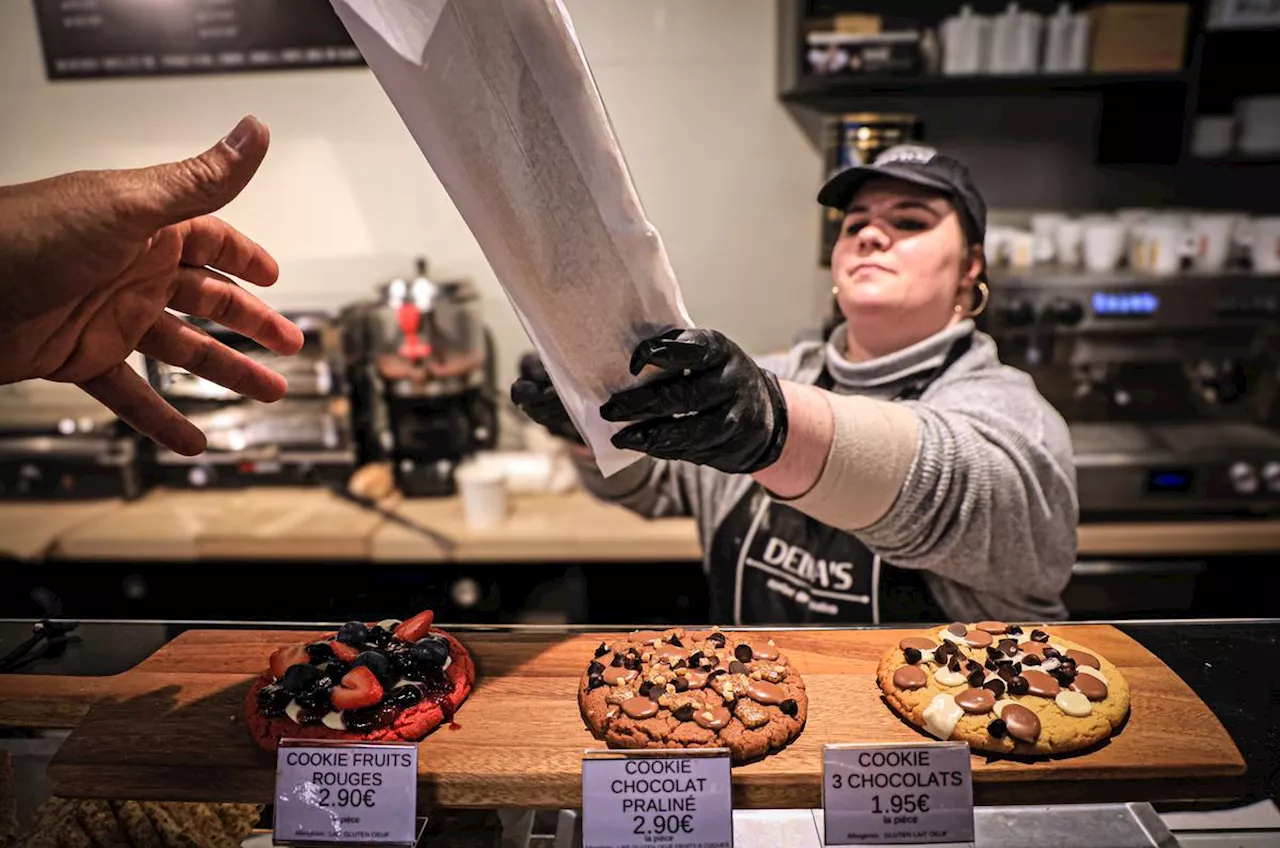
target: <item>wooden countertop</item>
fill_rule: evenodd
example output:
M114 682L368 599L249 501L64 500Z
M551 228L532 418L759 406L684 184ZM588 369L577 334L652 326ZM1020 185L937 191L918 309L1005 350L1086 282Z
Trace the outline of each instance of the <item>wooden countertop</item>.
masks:
M541 562L555 561L698 560L702 554L693 520L687 519L646 520L618 507L601 504L585 493L515 495L509 520L494 531L476 531L466 528L458 498L397 500L382 505L383 512L367 509L320 488L266 488L228 491L154 490L135 502L0 503L0 556L29 562L43 559L185 561L220 559L319 559L411 563L456 561ZM1119 556L1181 557L1280 552L1280 519L1083 524L1079 532L1080 558Z

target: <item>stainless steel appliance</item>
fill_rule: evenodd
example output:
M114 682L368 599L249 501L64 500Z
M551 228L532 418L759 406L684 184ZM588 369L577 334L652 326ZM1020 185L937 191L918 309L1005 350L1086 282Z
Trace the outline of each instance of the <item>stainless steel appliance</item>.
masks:
M0 500L29 499L81 499L109 497L135 498L143 489L137 458L136 437L108 411L73 385L39 381L0 386Z
M447 281L428 277L426 259L419 259L414 277L393 279L379 288L377 300L352 305L342 315L343 348L353 404L353 420L361 463L391 459L398 489L409 496L440 496L454 493L453 473L460 461L477 451L495 446L498 433L495 378L491 338L482 321L477 293L467 281Z
M351 436L349 406L341 376L338 326L331 315L309 312L287 315L303 331L304 347L295 357L278 356L245 337L207 321L192 319L192 323L231 347L284 375L290 388L285 398L271 405L245 399L227 389L182 369L150 359L147 363L149 379L155 389L208 435L208 449L197 457L185 457L157 446L147 475L162 484L197 488L322 482L343 484L355 468L355 451Z
M1160 278L1122 273L1092 276L1042 272L993 280L991 307L984 316L986 329L997 339L1002 360L1031 374L1040 390L1064 416L1072 429L1083 520L1196 515L1262 515L1280 512L1280 278L1240 273Z

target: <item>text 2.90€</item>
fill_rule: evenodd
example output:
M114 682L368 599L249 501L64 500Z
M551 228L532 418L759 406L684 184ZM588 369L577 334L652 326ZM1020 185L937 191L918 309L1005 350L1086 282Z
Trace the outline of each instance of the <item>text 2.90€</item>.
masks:
M357 807L371 808L375 806L375 792L371 789L362 790L356 789L340 789L333 791L327 788L318 788L315 800L318 806L325 807L330 806L359 808Z

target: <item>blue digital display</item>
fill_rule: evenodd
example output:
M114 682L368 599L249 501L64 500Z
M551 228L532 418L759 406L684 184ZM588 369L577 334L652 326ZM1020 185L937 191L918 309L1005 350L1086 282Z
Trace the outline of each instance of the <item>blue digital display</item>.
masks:
M1170 493L1188 492L1191 488L1193 478L1190 470L1161 470L1151 472L1148 476L1148 490L1155 493L1165 492Z
M1159 307L1159 298L1150 291L1116 293L1110 292L1096 292L1092 295L1091 303L1095 316L1147 316L1155 314Z

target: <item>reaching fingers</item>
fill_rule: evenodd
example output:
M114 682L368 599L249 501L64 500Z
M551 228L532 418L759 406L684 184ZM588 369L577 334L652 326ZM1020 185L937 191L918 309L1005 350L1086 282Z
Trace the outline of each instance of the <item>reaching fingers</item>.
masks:
M282 355L292 355L300 350L304 342L303 334L298 327L260 300L221 274L202 268L180 268L177 277L177 287L169 303L170 308L192 315L210 319L257 342L272 351Z
M287 390L287 382L284 377L241 353L230 348L166 311L160 318L142 337L137 346L137 350L147 356L187 370L191 373L221 385L239 394L259 401L272 402L281 398Z
M205 449L206 441L204 434L165 401L126 363L121 362L100 376L79 384L82 389L116 414L119 418L139 432L179 454L190 456L197 455Z
M666 371L699 370L711 367L727 359L731 352L731 342L724 336L716 331L700 329L679 330L675 329L645 340L635 347L630 364L630 372L636 376L647 366L653 366Z
M279 267L275 260L266 250L225 222L213 216L206 215L179 223L174 226L183 242L182 263L192 266L211 266L224 273L231 274L260 286L268 286L275 283L279 275Z

